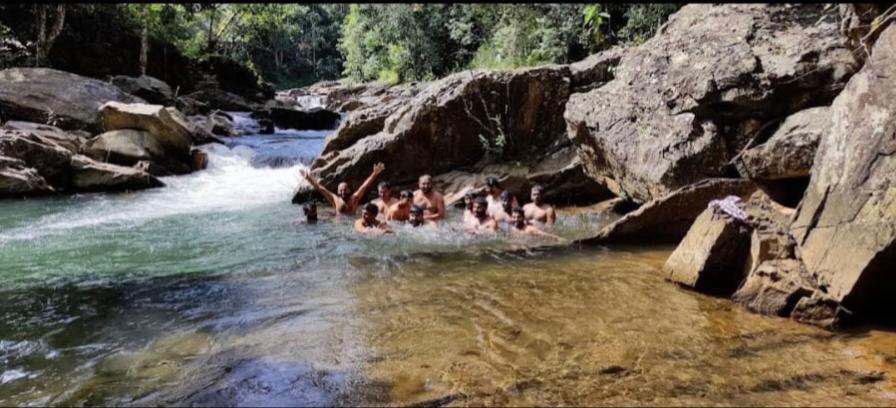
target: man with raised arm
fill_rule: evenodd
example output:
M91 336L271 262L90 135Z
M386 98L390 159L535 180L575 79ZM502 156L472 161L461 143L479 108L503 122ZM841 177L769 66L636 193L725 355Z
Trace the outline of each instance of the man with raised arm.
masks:
M542 186L536 185L531 188L530 198L533 201L523 206L526 221L535 221L552 227L556 220L556 215L553 207L543 202L542 194L543 190Z
M383 163L378 163L374 165L372 173L354 193L350 195L349 185L345 182L340 182L338 186L335 194L320 184L312 177L307 169L300 169L300 175L310 184L334 207L338 214L350 215L354 215L357 211L359 204L367 191L373 183L377 176L384 171L385 167Z
M425 174L418 179L418 185L419 189L414 192L414 204L425 208L424 219L429 220L437 220L445 217L445 206L443 196L432 189L432 176Z

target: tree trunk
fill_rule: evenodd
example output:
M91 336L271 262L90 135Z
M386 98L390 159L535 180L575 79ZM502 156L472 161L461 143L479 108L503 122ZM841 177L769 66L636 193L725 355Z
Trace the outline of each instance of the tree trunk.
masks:
M36 41L35 65L38 66L46 62L47 57L56 39L62 31L64 24L66 11L65 4L58 4L54 6L50 5L36 5L37 30ZM52 26L48 29L47 25L48 13L53 6L54 16L54 20Z
M149 26L148 17L148 4L142 4L141 17L142 21L141 40L141 48L139 60L139 67L141 76L146 75L148 60L148 50L149 46L148 33L148 24Z
M213 6L212 7L209 22L207 37L207 42L206 53L209 54L213 53L215 48L214 29L214 25L217 8Z

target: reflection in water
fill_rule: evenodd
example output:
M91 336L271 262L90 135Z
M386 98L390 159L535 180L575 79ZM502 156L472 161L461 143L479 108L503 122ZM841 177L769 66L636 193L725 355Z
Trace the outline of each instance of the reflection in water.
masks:
M0 203L0 405L228 405L255 406L361 404L538 405L827 404L894 405L895 334L878 330L838 335L785 320L748 314L729 302L686 291L664 281L659 270L672 247L564 248L550 241L510 242L505 236L477 237L444 229L397 228L395 236L363 237L351 233L350 219L332 219L315 226L289 224L301 211L288 203L298 168L256 168L244 147L209 147L212 158L210 171L167 180L167 188L134 194L85 196ZM556 233L571 239L583 237L611 220L604 215L564 212Z

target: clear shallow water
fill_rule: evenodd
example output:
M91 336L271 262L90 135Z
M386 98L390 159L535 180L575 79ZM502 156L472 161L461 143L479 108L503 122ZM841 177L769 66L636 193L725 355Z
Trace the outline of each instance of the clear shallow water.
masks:
M301 166L259 167L256 149L265 136L226 146L209 146L210 169L191 175L165 179L166 188L136 193L0 202L0 405L258 405L411 404L425 401L458 405L733 404L896 405L896 335L874 330L837 335L780 319L749 315L726 301L685 291L663 281L659 270L672 247L564 248L549 241L514 242L503 237L477 238L447 229L397 229L395 236L361 237L352 234L349 219L331 219L313 226L291 224L301 211L288 203ZM568 238L582 237L610 220L599 214L564 211L556 232ZM298 164L304 154L316 155L313 134L303 132L305 147L286 156ZM289 145L287 136L269 137Z

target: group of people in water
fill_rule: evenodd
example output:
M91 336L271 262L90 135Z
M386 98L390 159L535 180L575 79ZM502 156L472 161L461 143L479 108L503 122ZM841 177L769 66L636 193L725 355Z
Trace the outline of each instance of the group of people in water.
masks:
M563 240L563 238L546 231L552 229L556 219L555 209L542 201L543 187L536 185L531 188L530 203L520 206L516 198L510 192L503 190L496 178L490 177L486 179L486 192L483 196L470 191L464 197L463 226L465 230L476 233L497 233L504 224L510 233L516 235L537 235ZM381 181L377 186L378 197L361 207L361 217L354 222L354 229L361 234L392 233L389 222L403 222L415 227L437 224L446 217L446 205L442 194L434 190L431 175L425 174L419 177L417 191L403 190L395 198L389 181ZM346 182L338 183L336 194L323 186L305 169L300 170L300 175L331 204L337 214L352 216L356 214L367 191L385 168L384 163L376 163L370 175L355 192L351 192ZM306 223L318 222L316 202L310 201L303 206Z

